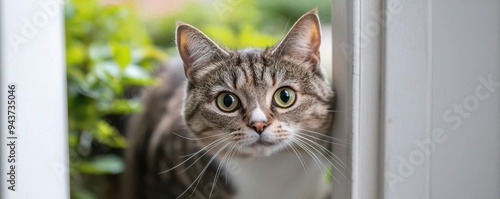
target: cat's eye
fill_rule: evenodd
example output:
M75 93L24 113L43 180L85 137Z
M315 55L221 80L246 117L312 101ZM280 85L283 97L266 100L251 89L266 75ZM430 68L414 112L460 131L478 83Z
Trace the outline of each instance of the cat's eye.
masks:
M284 87L279 89L274 93L274 95L273 100L276 105L283 108L287 108L291 106L295 102L296 98L296 94L295 91L288 87Z
M222 92L217 98L217 102L216 100L217 105L222 111L227 112L231 112L236 110L239 106L239 101L238 97L234 94L229 92Z

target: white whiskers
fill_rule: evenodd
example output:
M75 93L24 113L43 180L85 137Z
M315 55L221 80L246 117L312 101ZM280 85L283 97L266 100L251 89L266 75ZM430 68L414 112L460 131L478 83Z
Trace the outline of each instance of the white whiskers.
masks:
M181 197L196 183L196 184L190 196L191 197L194 193L195 192L198 185L201 180L201 178L207 169L210 165L220 153L223 150L230 144L228 143L219 149L211 158L200 174L198 176L182 194L177 197L177 199Z
M336 138L317 132L309 130L303 129L298 129L304 132L296 132L294 137L291 138L292 143L286 144L294 152L301 163L304 169L307 173L304 159L303 158L298 151L296 147L300 147L304 152L310 156L320 169L324 170L329 175L338 183L340 183L337 178L333 176L333 174L323 163L327 162L334 169L339 172L342 177L349 181L349 178L343 173L347 172L349 173L351 172L347 165L337 156L331 151L324 146L316 142L320 141L337 145L344 146L350 145L345 141L341 139ZM323 161L320 159L324 159Z
M201 149L197 152L193 154L188 158L182 162L175 166L165 171L160 172L157 174L161 174L166 173L182 165L191 159L196 155L200 153L211 146L210 150L208 150L201 156L203 156L209 152L207 151L209 151L219 144L228 139L230 139L227 137L223 137L209 144ZM218 143L213 147L211 147L215 142L216 143Z
M170 132L173 134L182 138L189 140L200 140L209 138L216 137L222 135L226 135L222 133L221 133L208 136L200 138L192 138L181 135L174 132Z

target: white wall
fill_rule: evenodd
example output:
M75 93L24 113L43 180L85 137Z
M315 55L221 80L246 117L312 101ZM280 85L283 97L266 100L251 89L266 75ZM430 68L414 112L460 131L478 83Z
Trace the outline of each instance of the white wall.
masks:
M500 30L500 2L492 0L486 1L402 1L402 13L393 17L394 23L387 26L386 38L385 97L384 133L385 137L384 154L384 198L455 198L459 199L476 198L492 199L500 198ZM484 84L491 78L493 82L489 87Z
M430 160L430 198L469 198L496 199L500 198L500 0L490 0L472 1L462 0L460 1L432 1L432 43L431 53L432 57L432 104L431 115L433 128L442 128L448 138L443 143L438 145ZM489 79L491 77L497 85L487 89L481 79ZM463 105L464 114L457 113L453 108Z
M67 141L66 92L66 81L64 48L63 5L54 0L2 0L0 4L0 30L1 89L0 126L1 130L0 161L1 170L0 175L0 198L52 198L56 199L69 198ZM10 185L7 181L10 164L7 162L10 151L6 144L11 140L7 140L7 85L12 83L16 85L15 93L16 99L16 146L15 150L16 160L16 192L6 189Z
M343 36L341 31L334 32L334 54L340 43L348 43L350 55L334 59L334 80L336 71L348 71L348 82L339 81L337 86L349 101L342 104L347 111L346 115L351 123L347 129L347 138L351 139L352 180L348 186L337 186L348 190L349 194L341 192L333 198L439 199L444 198L464 199L473 198L500 199L500 0L469 1L465 0L446 1L386 0L357 0L347 3L341 0L333 0L333 5L346 5L346 15L334 14L333 31L337 28L335 24L345 20L348 36Z

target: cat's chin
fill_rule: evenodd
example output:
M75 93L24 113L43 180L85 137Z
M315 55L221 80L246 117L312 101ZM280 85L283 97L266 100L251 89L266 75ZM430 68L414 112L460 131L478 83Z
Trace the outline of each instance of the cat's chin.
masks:
M245 158L262 157L266 157L271 155L275 153L273 150L269 149L255 149L253 150L251 149L247 150L243 151L245 152L241 152L240 156Z
M243 157L265 157L270 156L274 154L276 154L280 152L282 148L280 145L271 143L262 143L256 142L244 148L240 151L240 155Z

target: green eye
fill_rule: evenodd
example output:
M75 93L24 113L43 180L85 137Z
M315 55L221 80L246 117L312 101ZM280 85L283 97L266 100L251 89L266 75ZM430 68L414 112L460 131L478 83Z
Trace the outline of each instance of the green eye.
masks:
M290 107L295 102L296 98L296 93L291 88L287 87L284 87L279 89L274 93L274 97L273 97L275 104L279 106L279 107L286 108Z
M223 92L225 93L221 93L217 98L217 102L216 100L217 105L222 111L227 112L231 112L236 110L239 106L239 101L238 97L234 94L229 92Z

